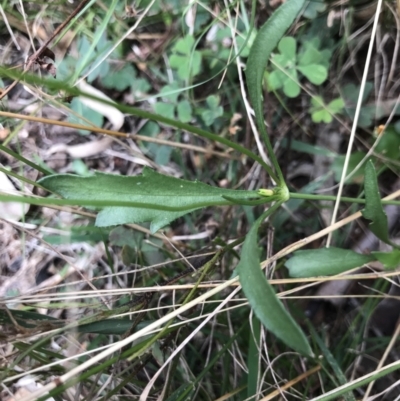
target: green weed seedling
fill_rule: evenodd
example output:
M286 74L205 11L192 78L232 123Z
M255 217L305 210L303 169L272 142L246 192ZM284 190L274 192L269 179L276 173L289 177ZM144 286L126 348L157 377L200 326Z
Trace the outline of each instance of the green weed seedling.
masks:
M194 44L195 40L192 35L188 35L178 41L172 49L172 53L169 59L170 64L171 68L177 71L177 74L180 79L186 82L190 80L201 72L202 60L202 56L201 52L193 49Z
M272 66L273 70L268 76L268 86L270 90L275 90L282 89L286 96L293 98L297 97L300 93L299 78L299 73L305 77L309 81L315 85L320 85L325 82L328 76L328 70L331 51L327 49L319 50L319 40L315 38L304 43L299 52L297 50L297 40L293 37L284 37L278 44L279 53L272 56Z
M311 100L311 106L309 110L313 122L318 123L331 123L334 115L341 113L344 108L345 104L342 98L337 98L331 101L326 105L323 100L320 96L314 96Z
M193 111L190 102L181 95L182 91L179 81L164 86L160 91L161 99L156 102L153 107L156 113L171 119L177 118L181 121L186 123L191 121L193 117Z
M205 125L208 127L212 126L215 120L223 115L223 108L220 104L220 100L219 96L213 95L209 95L211 96L208 96L205 103L206 107L207 108L202 108L199 110L201 115L201 117Z

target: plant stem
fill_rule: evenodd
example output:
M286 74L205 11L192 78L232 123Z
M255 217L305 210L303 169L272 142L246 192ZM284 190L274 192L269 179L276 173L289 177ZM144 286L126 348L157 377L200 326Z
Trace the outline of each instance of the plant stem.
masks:
M318 195L298 193L294 193L290 192L290 198L293 199L299 199L319 201L325 200L326 201L336 201L336 196L324 195ZM365 204L366 203L365 199L353 198L345 197L341 197L341 201L345 202L361 204ZM381 203L385 205L400 205L400 201L385 200L381 200Z

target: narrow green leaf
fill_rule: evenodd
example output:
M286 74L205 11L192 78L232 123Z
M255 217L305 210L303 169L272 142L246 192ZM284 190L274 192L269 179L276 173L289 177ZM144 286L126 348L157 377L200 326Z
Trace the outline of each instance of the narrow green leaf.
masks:
M257 241L257 232L260 225L264 218L262 215L254 224L247 235L243 245L240 262L237 267L240 281L243 291L255 313L265 327L273 333L290 347L304 355L309 356L313 355L311 348L303 332L299 326L290 315L276 295L272 287L268 282L260 267L259 252Z
M341 368L340 363L336 360L334 356L326 345L324 340L320 337L313 325L308 319L306 322L313 339L315 340L322 352L322 354L325 360L331 367L338 381L339 385L344 385L348 384L347 379ZM343 395L343 401L357 401L353 394L350 392Z
M371 252L374 257L376 257L377 260L382 263L385 269L391 269L389 270L395 269L400 266L400 251L399 249L395 249L390 252Z
M193 382L189 381L184 383L167 398L166 401L182 401L191 400L196 390Z
M9 312L17 323L23 327L28 328L32 328L48 325L50 328L52 324L56 327L62 326L63 322L53 317L34 312L28 311L9 309ZM13 321L10 319L10 315L4 309L0 309L0 325L6 325L8 324L13 325Z
M319 276L335 275L363 265L375 259L372 255L367 255L359 254L351 250L347 250L333 247L326 248L311 250L302 250L295 252L293 257L288 260L285 264L289 271L291 277L301 278Z
M279 166L274 156L273 149L269 140L264 124L262 97L262 82L267 62L272 52L280 40L291 25L303 7L305 0L288 0L277 9L260 29L255 39L250 52L246 66L246 78L250 99L253 106L258 127L263 136L269 155L279 178L279 184L284 183L284 179ZM274 178L276 178L274 172L266 170Z
M272 52L280 40L298 15L304 4L304 0L289 0L276 10L261 28L255 39L251 49L246 67L246 72L247 84L251 101L255 110L256 115L262 116L261 100L262 98L262 80L266 64Z
M151 230L154 232L180 216L202 207L216 205L234 204L223 197L229 197L236 201L259 198L257 191L238 191L209 186L200 182L193 182L163 175L145 167L141 176L125 176L100 173L87 177L83 177L67 174L54 175L43 178L39 181L45 188L60 195L65 198L70 199L97 201L109 201L111 205L104 208L99 214L96 221L96 226L106 226L130 223L151 222ZM129 203L125 206L117 206L120 201Z
M252 320L251 329L249 333L249 341L247 359L248 376L247 379L247 398L251 399L257 395L259 390L260 364L260 354L259 350L261 346L260 342L261 334L261 323L259 319L253 316Z
M365 170L365 179L364 183L366 206L362 211L363 217L371 221L369 228L378 238L388 244L391 244L388 234L388 223L386 214L383 209L381 202L375 168L372 161L370 160L366 163Z
M132 321L129 319L102 319L102 320L80 325L73 329L78 332L83 333L91 333L109 335L121 335L125 334L128 330L132 328Z

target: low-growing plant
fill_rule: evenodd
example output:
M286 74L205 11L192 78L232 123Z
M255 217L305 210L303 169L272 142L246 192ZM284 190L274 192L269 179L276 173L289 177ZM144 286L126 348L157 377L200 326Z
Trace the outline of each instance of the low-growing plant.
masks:
M270 90L282 89L286 96L293 98L297 97L300 93L299 77L298 73L301 73L309 81L315 85L320 85L324 83L328 76L328 70L331 51L328 49L319 50L319 39L317 38L304 42L299 51L297 51L297 40L293 37L284 37L278 44L279 53L272 56L272 62L273 70L268 76L268 84Z
M222 246L211 259L201 264L204 275L224 252L234 252L236 246L241 245L240 260L235 270L235 276L194 299L194 291L182 300L181 306L134 332L130 320L116 324L107 320L113 311L102 311L97 316L83 319L66 326L84 332L95 332L104 335L124 334L123 340L96 355L99 366L92 367L90 360L84 360L72 370L82 380L121 359L128 358L137 362L150 350L156 356L156 340L169 336L176 329L171 327L173 319L239 281L242 289L258 320L253 320L255 330L249 343L252 348L251 359L257 352L260 323L289 347L312 361L321 349L325 356L330 356L323 342L310 343L308 336L276 294L261 268L294 252L294 257L284 261L291 277L300 278L337 275L373 261L380 261L386 269L395 269L400 263L400 247L389 238L387 217L383 209L374 164L379 163L374 156L366 161L362 171L365 198L341 198L346 202L362 205L361 215L370 222L370 231L390 248L387 252L372 252L368 255L333 247L320 249L300 250L308 241L298 241L261 263L258 241L260 226L290 201L318 200L333 201L336 197L294 192L290 192L265 126L262 83L269 58L276 46L280 52L272 57L274 71L269 74L268 83L273 90L282 89L287 96L296 97L300 92L298 72L315 85L321 85L327 78L330 50L320 50L318 40L305 42L298 53L296 40L292 37L282 38L304 7L305 0L288 0L281 5L258 31L248 56L246 67L246 84L260 137L267 150L268 161L236 142L190 123L196 115L201 117L201 125L210 129L224 113L218 95L209 95L202 104L193 110L188 100L180 92L182 82L189 83L200 74L202 66L202 53L194 48L194 38L189 34L175 44L169 57L170 66L179 79L178 83L165 85L158 94L160 98L153 106L157 114L137 108L96 98L65 83L24 75L1 67L2 72L12 79L24 79L27 84L38 83L44 84L53 90L62 89L73 96L85 96L112 106L122 112L149 120L143 129L151 137L161 124L203 138L224 146L259 165L269 177L272 186L253 190L238 190L177 178L145 167L139 176L126 176L97 172L93 175L51 174L47 169L19 157L19 159L40 171L44 176L35 185L63 198L1 195L0 201L27 203L38 205L63 205L86 206L96 210L95 226L107 228L111 244L123 247L124 263L131 263L138 255L143 239L141 235L135 236L123 227L109 228L127 224L150 223L150 230L153 234L181 217L201 209L221 206L244 207L263 206L263 211L255 219L245 236ZM323 106L323 98L316 98L310 109L314 122L330 122L333 116L342 111L344 104L340 97ZM58 379L37 392L39 396L50 390L50 395L55 396L74 383L71 372L66 372ZM133 90L133 84L114 80L99 70L95 76L106 89ZM31 313L11 313L17 324L41 318L57 332L61 332L58 321ZM200 375L191 382L183 384L169 399L186 399L193 396L193 389L201 379ZM253 359L247 382L248 398L257 395L258 365ZM360 386L360 382L355 381L334 392L335 398ZM131 67L123 67L119 72L118 79L127 79L135 74ZM236 340L237 333L233 333L217 356ZM89 65L89 58L85 56L78 73L84 73ZM101 34L90 46L82 45L90 53L100 42ZM138 304L118 305L121 314ZM333 168L337 176L343 169L343 159ZM226 303L235 296L240 289L235 289L226 299ZM387 368L387 372L400 368L398 363ZM365 377L363 383L374 380L378 375ZM139 304L146 305L147 297L141 297ZM203 370L207 371L215 364L214 360ZM10 317L5 313L0 316L11 321ZM100 326L104 319L109 325ZM152 244L152 253L158 244ZM353 159L360 157L354 152ZM3 151L10 153L4 146Z
M318 123L324 122L325 123L331 123L335 115L341 113L345 105L343 100L341 98L337 98L331 101L326 105L324 104L323 100L320 96L316 96L311 99L311 107L309 111L313 122Z

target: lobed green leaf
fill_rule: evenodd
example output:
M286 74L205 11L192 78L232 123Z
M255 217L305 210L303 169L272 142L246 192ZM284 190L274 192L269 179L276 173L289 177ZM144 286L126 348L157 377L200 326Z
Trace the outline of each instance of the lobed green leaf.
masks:
M310 82L316 85L320 85L327 79L328 75L327 69L323 66L318 64L310 64L306 66L299 66L298 69Z

